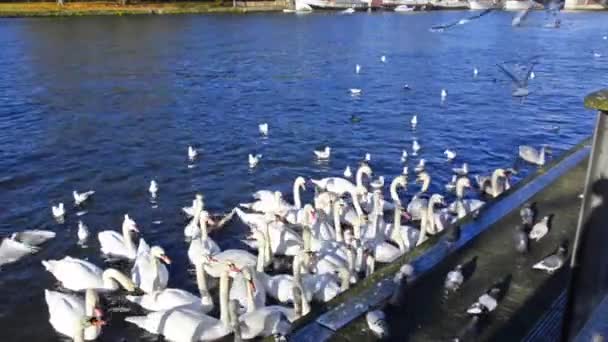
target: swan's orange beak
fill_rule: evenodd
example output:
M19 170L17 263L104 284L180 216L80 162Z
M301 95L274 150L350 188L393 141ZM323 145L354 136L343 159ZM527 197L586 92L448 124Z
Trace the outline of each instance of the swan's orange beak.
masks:
M168 265L171 264L171 261L169 257L165 255L162 255L160 258L164 263Z

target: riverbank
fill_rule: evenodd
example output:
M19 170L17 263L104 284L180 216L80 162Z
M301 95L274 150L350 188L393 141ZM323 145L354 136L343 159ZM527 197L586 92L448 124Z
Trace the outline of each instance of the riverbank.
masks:
M66 2L64 6L59 6L54 2L26 3L0 3L0 17L41 17L64 16L105 15L180 14L225 13L269 12L276 11L281 11L285 6L285 1L237 2L238 7L231 7L232 2L227 2L223 4L219 2L183 2L161 3L143 3L120 5L115 2Z

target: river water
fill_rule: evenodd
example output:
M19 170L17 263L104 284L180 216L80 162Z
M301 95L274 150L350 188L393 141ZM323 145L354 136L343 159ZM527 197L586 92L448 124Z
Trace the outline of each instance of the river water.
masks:
M33 228L54 230L58 236L39 253L0 270L0 329L3 341L54 341L59 338L49 324L42 290L58 286L39 261L71 255L104 265L95 237L84 249L76 244L76 214L71 208L71 190L98 190L82 218L93 232L119 228L125 212L136 220L149 244L161 244L172 259L170 286L195 290L193 276L189 273L180 207L190 203L196 191L203 192L211 212L227 212L239 202L247 202L255 189L278 189L290 192L291 182L298 175L314 178L341 174L346 165L353 167L368 152L375 174L391 178L401 172L400 150L410 147L415 136L422 146L421 153L433 178L432 191L442 191L452 166L444 161L443 150L448 147L459 153L455 163L469 162L472 173L489 173L492 168L513 166L519 144L548 144L557 155L591 133L595 114L582 106L584 95L608 84L608 49L606 13L563 13L561 29L544 28L546 13L532 13L522 28L511 28L512 13L494 13L441 33L428 32L429 27L468 16L468 12L435 12L402 15L393 13L288 15L284 14L57 18L49 19L0 19L0 234ZM530 87L531 95L523 101L511 97L511 84L494 64L505 61L523 60L540 55ZM109 296L110 322L98 340L106 341L155 339L120 320L127 308L121 298ZM245 233L239 223L232 223L213 237L224 247L237 245ZM49 206L63 200L69 209L65 225L54 223ZM158 208L151 207L147 191L148 181L154 177L160 185ZM330 163L316 163L311 152L326 145L333 147ZM193 168L187 168L187 145L195 145L201 154ZM247 153L262 153L263 159L255 170L248 169ZM268 121L271 136L261 139L256 124ZM413 113L418 113L419 127L413 132L409 122ZM351 97L348 88L362 88L362 96ZM520 179L534 169L524 166L515 179ZM442 105L439 91L448 89L448 98ZM350 123L351 114L361 118L361 123ZM363 68L358 75L353 72L357 62ZM408 163L412 169L419 159L411 158ZM479 68L478 78L473 78L473 67Z

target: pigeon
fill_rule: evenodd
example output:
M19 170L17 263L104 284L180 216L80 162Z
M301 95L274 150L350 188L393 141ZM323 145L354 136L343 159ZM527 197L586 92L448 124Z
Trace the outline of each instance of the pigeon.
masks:
M405 292L405 288L409 280L413 278L414 272L414 268L409 264L404 264L396 273L393 279L395 285L392 296L389 300L389 304L398 308L402 303Z
M350 178L354 175L352 175L352 172L349 165L348 167L347 165L346 169L345 169L343 174L345 178Z
M61 219L64 217L65 213L64 204L62 203L60 203L56 206L52 206L52 212L53 216L57 219Z
M79 241L79 243L84 244L86 241L89 235L89 231L87 226L80 220L79 219L78 226L78 230L77 234Z
M151 180L150 183L149 189L148 189L150 194L152 198L156 198L158 190L158 185L156 181L155 180Z
M452 161L456 157L456 153L455 152L448 149L447 148L444 152L444 154L446 157L448 161Z
M548 224L549 220L549 216L545 216L541 221L535 224L529 234L529 238L532 240L538 241L542 238L548 233L549 229Z
M188 146L188 157L191 162L197 157L198 153L192 146Z
M255 155L249 154L248 157L249 168L255 168L259 162L262 156L261 154L257 154Z
M375 336L381 339L385 338L389 336L389 327L384 312L380 310L375 310L367 313L366 316L366 320L369 328Z
M567 250L564 246L560 246L557 251L557 252L544 258L533 266L533 269L540 270L544 271L550 274L554 273L554 272L562 267L565 263Z
M95 194L95 191L92 191L92 190L81 193L78 193L75 189L73 192L73 195L75 203L76 206L80 206L83 203L94 194Z
M323 149L325 150L314 150L314 153L318 159L325 160L330 158L331 150L331 148L327 146Z
M500 288L494 287L479 297L477 301L470 306L467 310L467 313L474 315L479 315L487 313L494 311L497 306L498 302L497 300L500 293Z
M458 264L455 268L455 269L449 272L448 273L445 280L444 285L444 286L447 291L451 291L454 292L458 290L462 284L464 280L464 277L462 273L462 265Z
M269 128L268 123L261 123L263 124L259 124L258 127L259 131L262 136L268 136L269 132Z
M520 252L521 253L525 253L528 251L528 247L529 241L528 236L525 231L525 227L522 225L517 225L515 228L515 233L514 231L513 239L516 251Z
M535 214L531 204L525 204L520 210L520 214L522 221L522 222L526 227L530 227L534 224Z

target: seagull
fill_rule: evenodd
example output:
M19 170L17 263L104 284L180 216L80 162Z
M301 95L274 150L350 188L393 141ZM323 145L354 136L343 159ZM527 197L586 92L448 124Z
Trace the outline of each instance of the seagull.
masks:
M192 146L188 146L188 157L191 162L197 157L198 153Z
M528 68L523 79L520 79L504 66L500 64L497 64L500 70L508 76L512 81L515 86L515 90L511 93L513 97L523 97L527 96L531 93L528 89L528 81L530 78L533 69L537 62L533 61Z
M260 134L264 136L268 136L269 129L268 124L269 123L262 123L258 125L258 127Z
M409 172L409 170L407 166L404 166L402 172L403 175L408 176Z
M356 64L355 69L355 73L358 74L360 73L361 67L359 64Z
M447 148L444 152L445 157L446 156L448 161L452 161L456 156L456 154L455 152L448 149Z
M532 72L530 72L529 79L535 79L535 74L532 70Z
M515 228L515 233L514 231L513 239L515 246L516 251L520 252L521 253L526 253L528 249L529 239L528 240L528 235L526 234L524 225L517 225Z
M78 222L78 230L77 234L79 241L80 244L84 244L86 241L89 235L89 231L87 226L80 220Z
M464 277L462 273L462 265L458 264L455 268L455 269L449 272L448 273L445 280L444 285L444 286L446 290L454 292L458 290L462 284L464 280Z
M467 163L463 163L461 168L453 168L452 170L456 175L461 176L466 176L468 173L469 172Z
M366 162L370 162L371 160L371 155L370 153L366 153L364 157L364 159Z
M593 52L593 55L595 58L599 58L603 56L598 52Z
M350 166L347 166L343 173L344 177L347 178L351 178L352 176L352 172L350 168Z
M384 56L380 56L382 57L380 58L382 63L386 63L386 56L382 55Z
M478 69L475 67L474 66L473 73L474 78L476 78L478 75Z
M75 189L73 192L74 202L75 200L75 205L78 206L85 202L87 199L95 193L95 191L90 190L82 193L78 193Z
M418 122L417 115L414 115L411 120L411 124L412 128L416 128Z
M474 315L478 315L494 311L498 304L497 300L498 296L501 292L499 288L494 287L486 293L480 296L477 301L473 304L467 309L467 313Z
M566 249L564 246L560 246L557 251L557 252L553 254L546 257L534 265L533 264L533 269L545 271L550 274L561 268L565 264L566 254Z
M150 183L149 189L148 189L150 194L152 198L156 198L158 190L158 185L156 181L155 180L151 180Z
M446 89L442 89L441 92L441 100L442 102L446 100L448 93Z
M62 203L60 203L56 206L52 206L52 212L53 216L57 219L63 219L63 218L65 214L64 204Z
M417 156L418 151L422 148L421 147L417 141L418 140L414 140L412 146L413 155L416 156Z
M323 149L325 150L318 151L320 150L314 150L314 153L318 159L325 159L325 160L330 158L331 148L327 146Z
M257 154L255 155L249 154L248 157L249 168L255 168L259 162L259 161L262 156L261 154Z
M425 159L420 159L418 164L414 169L416 173L422 173L420 172L424 171L426 163Z
M456 182L458 177L457 175L453 175L451 180L445 187L447 191L451 192L455 190L456 186Z
M402 152L401 159L400 159L402 163L405 163L407 161L408 155L407 151L406 150L402 150Z
M412 88L408 85L410 84L404 84L403 87L404 90L409 90Z
M362 90L358 88L353 88L349 89L349 90L352 96L356 96L361 94L362 92Z
M533 240L538 241L542 238L549 232L549 228L548 224L550 216L545 216L541 221L535 224L529 234L529 238Z
M367 313L366 316L366 320L369 328L375 336L379 338L379 339L383 339L389 336L389 326L386 320L386 317L383 311L379 310L375 310Z

